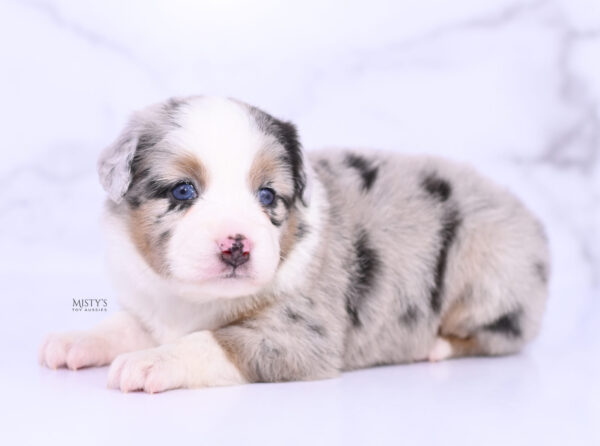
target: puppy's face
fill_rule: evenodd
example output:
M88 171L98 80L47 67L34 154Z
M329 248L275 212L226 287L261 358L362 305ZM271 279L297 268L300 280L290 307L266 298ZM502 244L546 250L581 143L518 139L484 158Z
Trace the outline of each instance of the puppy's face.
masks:
M167 103L153 106L137 114L117 142L106 150L100 161L100 177L111 198L118 204L115 208L125 221L132 241L149 266L161 276L195 288L200 293L222 297L233 297L255 293L271 282L299 224L298 208L306 204L306 178L301 151L294 127L259 110L230 100L199 97L183 100L172 100Z

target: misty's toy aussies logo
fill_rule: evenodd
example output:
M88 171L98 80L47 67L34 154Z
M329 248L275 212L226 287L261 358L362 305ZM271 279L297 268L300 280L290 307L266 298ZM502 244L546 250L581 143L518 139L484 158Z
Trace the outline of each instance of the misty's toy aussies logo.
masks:
M72 307L72 311L77 312L106 312L108 305L108 299L94 299L90 298L88 299L73 299Z

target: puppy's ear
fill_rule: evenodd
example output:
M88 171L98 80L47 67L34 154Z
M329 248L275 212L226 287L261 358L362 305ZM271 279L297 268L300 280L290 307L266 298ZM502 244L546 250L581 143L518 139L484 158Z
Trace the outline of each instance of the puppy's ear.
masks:
M107 147L101 154L98 163L98 171L100 182L103 187L108 194L110 199L117 203L121 201L127 191L131 181L131 166L140 137L140 131L138 123L133 117L114 143Z
M272 121L269 129L284 147L288 155L288 162L290 163L294 179L294 187L296 195L305 206L309 206L312 187L312 181L314 173L302 148L296 127L293 123L286 121L282 121L271 117Z

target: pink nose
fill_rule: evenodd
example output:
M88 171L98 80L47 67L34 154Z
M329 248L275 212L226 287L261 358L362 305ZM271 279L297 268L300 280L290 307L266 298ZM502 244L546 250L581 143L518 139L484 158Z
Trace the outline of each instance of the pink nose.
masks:
M221 253L220 255L223 262L235 268L247 262L250 257L250 241L240 234L236 234L235 236L230 236L218 242Z

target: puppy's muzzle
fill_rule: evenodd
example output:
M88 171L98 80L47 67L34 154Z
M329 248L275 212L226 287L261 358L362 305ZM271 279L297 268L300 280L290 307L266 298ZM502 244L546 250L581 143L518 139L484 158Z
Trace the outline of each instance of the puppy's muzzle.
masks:
M218 243L221 251L220 257L223 262L235 268L240 266L247 262L250 258L250 244L246 237L240 234L236 234L235 236L230 236L225 240Z

